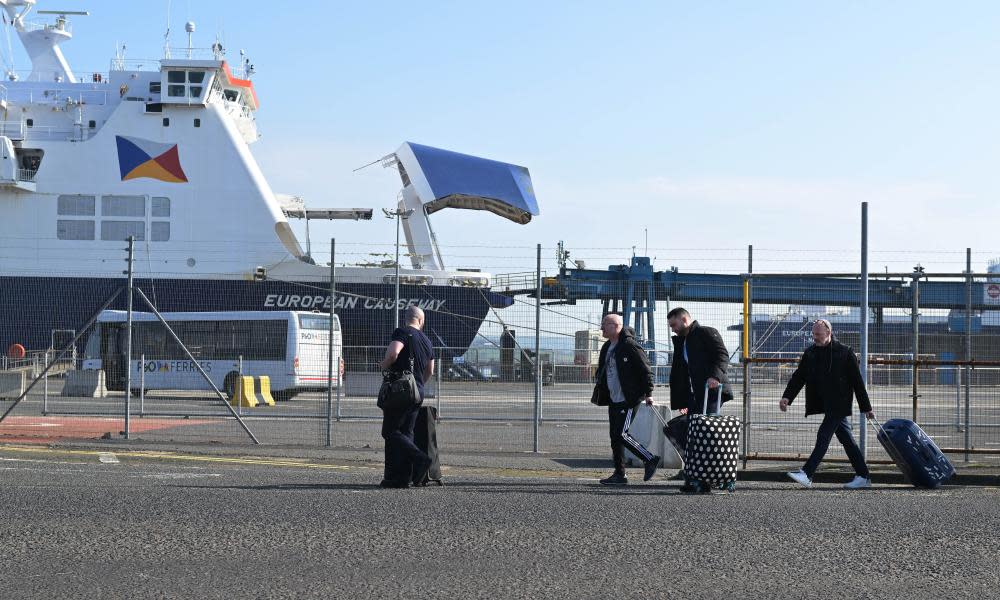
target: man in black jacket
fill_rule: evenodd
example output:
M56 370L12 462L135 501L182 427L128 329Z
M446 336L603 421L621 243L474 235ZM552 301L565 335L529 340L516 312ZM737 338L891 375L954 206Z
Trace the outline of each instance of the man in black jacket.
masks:
M707 407L706 414L715 414L721 410L721 404L732 399L733 395L726 374L729 362L729 354L719 333L715 328L699 325L685 308L677 307L668 312L668 324L674 334L672 338L674 351L670 375L671 409L677 410L683 415L701 414ZM687 445L687 421L674 419L665 434L683 458ZM696 489L686 480L683 469L673 479L686 481L681 492L692 492ZM705 396L707 384L709 391L707 402Z
M864 458L852 435L849 417L852 413L852 396L856 396L859 407L869 420L875 417L860 371L857 358L852 349L833 338L831 322L821 319L815 322L812 333L815 344L805 351L782 396L779 406L784 413L804 385L806 389L806 415L823 414L824 418L820 426L815 447L801 471L787 473L789 477L805 487L811 487L813 477L828 448L834 433L843 446L856 472L855 478L844 487L848 489L870 488L870 474Z
M599 482L605 485L626 485L628 481L625 472L624 450L625 446L644 462L644 481L651 480L662 458L653 454L628 433L636 409L643 401L652 405L653 376L646 352L636 341L632 328L623 328L621 315L609 314L603 318L601 326L602 335L608 340L601 348L592 402L600 406L609 406L609 428L615 473Z
M674 350L670 379L671 410L679 410L683 414L701 414L705 406L705 389L706 383L710 391L707 406L707 414L719 413L722 404L734 398L726 375L730 356L717 329L701 325L692 319L690 313L684 308L678 307L668 312L668 323L674 335L672 339Z

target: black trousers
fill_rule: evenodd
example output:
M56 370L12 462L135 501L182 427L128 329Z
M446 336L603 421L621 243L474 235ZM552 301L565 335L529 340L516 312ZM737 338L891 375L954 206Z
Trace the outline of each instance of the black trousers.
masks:
M617 404L611 403L609 407L609 430L615 473L625 474L624 448L628 448L632 453L646 462L653 458L653 454L634 438L630 435L628 431L637 408L629 408L623 403Z
M400 472L409 474L413 466L428 459L427 454L420 450L414 443L414 430L419 408L414 407L405 411L384 411L381 434L385 441L385 460L387 467L387 472Z
M825 415L817 434L817 441L813 451L802 470L812 479L828 449L834 435L843 446L848 457L857 475L867 478L870 476L867 465L859 447L853 438L851 425L848 417Z

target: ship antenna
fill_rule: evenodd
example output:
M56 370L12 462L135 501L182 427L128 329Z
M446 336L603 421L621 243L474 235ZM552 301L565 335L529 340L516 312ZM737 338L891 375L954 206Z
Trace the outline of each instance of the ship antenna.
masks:
M170 57L170 48L169 44L170 32L170 24L171 2L170 0L167 0L166 7L166 28L164 36L164 58L169 59Z

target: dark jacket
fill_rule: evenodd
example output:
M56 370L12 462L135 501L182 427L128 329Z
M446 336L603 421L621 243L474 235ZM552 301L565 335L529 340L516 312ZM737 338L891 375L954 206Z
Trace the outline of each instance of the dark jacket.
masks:
M870 400L862 379L857 357L851 348L833 339L829 345L822 347L814 345L806 349L782 396L792 402L804 385L806 389L806 416L814 414L830 414L837 417L845 417L852 414L852 396L856 395L861 412L868 412L872 410Z
M652 394L654 386L653 374L646 352L635 339L634 329L625 326L620 333L614 355L619 379L625 399L625 404L629 407L635 407ZM607 380L606 357L612 341L608 340L603 345L600 351L595 386L591 401L600 406L608 406L611 401Z
M675 410L686 409L695 414L701 413L704 405L704 392L706 383L709 378L714 378L722 384L722 403L732 400L733 395L726 373L729 363L729 355L721 336L716 329L701 325L695 320L686 336L672 336L674 351L670 376L671 402L671 409ZM684 358L684 345L687 346L688 362Z

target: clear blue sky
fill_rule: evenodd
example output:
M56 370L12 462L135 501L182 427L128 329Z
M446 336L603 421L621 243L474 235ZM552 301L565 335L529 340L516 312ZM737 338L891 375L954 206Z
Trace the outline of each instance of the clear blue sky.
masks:
M860 237L860 201L870 201L871 243L877 258L903 257L891 268L905 271L915 261L959 269L964 263L964 248L973 247L977 271L1000 252L998 155L1000 88L1000 4L993 2L632 2L613 5L606 2L183 2L171 2L173 46L185 44L184 20L197 22L196 46L207 47L221 30L233 60L244 47L258 70L254 79L262 104L257 120L263 136L252 148L275 191L304 195L312 206L391 207L400 184L395 173L374 167L353 174L351 170L412 141L525 165L532 174L542 215L525 227L486 214L452 211L434 215L435 232L455 264L475 266L480 253L487 268L505 270L500 255L531 256L536 242L552 248L559 239L600 267L627 259L631 245L642 247L645 227L659 268L710 269L698 260L715 252L738 258L746 247L803 251L777 253L767 270L817 269L802 257L819 256L841 268L853 268ZM128 42L128 58L160 57L168 2L62 1L39 8L90 9L91 16L74 19L76 38L63 48L76 71L106 70L116 41ZM313 238L389 248L395 235L392 223L380 217L371 223L312 224Z

